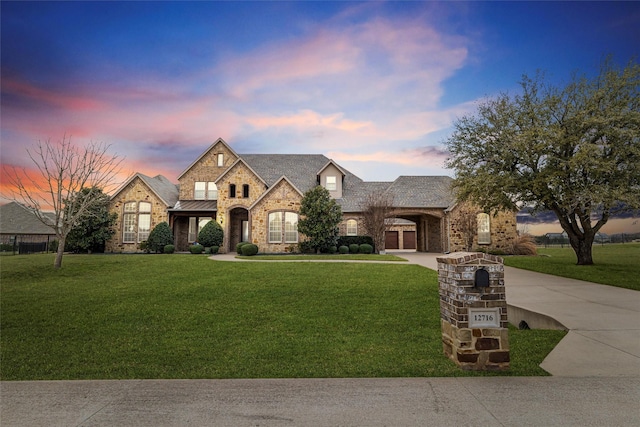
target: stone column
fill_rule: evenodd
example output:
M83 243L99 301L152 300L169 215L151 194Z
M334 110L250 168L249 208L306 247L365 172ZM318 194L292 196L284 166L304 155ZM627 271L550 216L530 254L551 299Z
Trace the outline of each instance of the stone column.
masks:
M443 352L463 370L505 370L509 368L509 354L507 308L504 280L504 268L503 261L500 257L479 253L457 252L437 258L438 266Z

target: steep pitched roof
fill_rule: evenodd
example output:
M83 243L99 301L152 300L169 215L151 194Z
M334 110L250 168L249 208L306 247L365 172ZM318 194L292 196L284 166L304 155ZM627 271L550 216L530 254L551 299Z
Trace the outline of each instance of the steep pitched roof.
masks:
M314 154L243 154L239 156L271 187L284 175L298 189L303 193L313 188L318 185L317 178L317 172L322 170L331 161L326 156ZM362 182L362 180L348 171L342 169L345 174L345 187L349 181Z
M454 202L454 198L451 190L452 178L447 176L400 176L392 183L386 191L392 195L394 199L394 206L400 207L448 208Z
M41 222L33 213L17 202L11 202L0 207L0 233L5 234L40 234L51 235L55 234L54 230ZM53 214L45 213L45 217L49 217L52 224L55 220Z
M350 185L343 188L343 198L335 200L340 205L343 212L357 212L361 211L368 195L372 193L380 193L385 192L391 183L392 182L367 182L359 181L361 182L350 183Z
M179 199L179 191L178 186L172 183L165 177L161 175L158 175L154 177L150 177L140 173L137 173L131 177L111 196L111 200L112 200L135 179L138 178L144 182L158 198L160 198L167 207L173 207Z
M217 145L219 144L223 144L230 152L237 156L238 156L236 152L221 138L219 138L206 150L193 162L179 175L177 179L180 180L185 173L186 173L206 155Z

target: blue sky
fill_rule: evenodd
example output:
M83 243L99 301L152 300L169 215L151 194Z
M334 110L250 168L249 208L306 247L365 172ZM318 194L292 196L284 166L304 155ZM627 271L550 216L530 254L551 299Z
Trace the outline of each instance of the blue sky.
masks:
M30 166L24 148L39 140L71 135L75 142L103 141L112 145L112 150L125 158L128 172L162 174L173 180L218 137L224 138L238 153L322 153L366 180L392 180L401 175L454 175L442 167L447 154L442 144L456 117L473 113L479 100L503 91L516 92L521 76L545 69L550 80L561 84L575 70L593 75L603 57L610 54L622 65L638 54L640 43L640 2L102 2L1 2L2 164Z

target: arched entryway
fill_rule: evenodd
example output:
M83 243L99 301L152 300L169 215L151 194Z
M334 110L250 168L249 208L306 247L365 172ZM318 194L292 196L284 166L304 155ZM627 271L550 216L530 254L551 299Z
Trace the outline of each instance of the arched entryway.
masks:
M397 218L407 220L415 223L415 233L413 234L409 231L402 236L402 244L404 249L414 249L419 252L432 252L441 253L445 251L446 245L444 231L444 217L420 212L407 212L397 211L392 214L390 218ZM390 238L396 238L392 232ZM397 233L404 232L398 229ZM398 240L400 240L400 236L397 236ZM413 248L408 247L413 245Z
M251 238L249 216L249 211L243 207L235 207L230 210L228 216L228 220L226 234L228 237L227 241L228 245L227 250L231 252L235 251L236 245L242 241L250 241Z

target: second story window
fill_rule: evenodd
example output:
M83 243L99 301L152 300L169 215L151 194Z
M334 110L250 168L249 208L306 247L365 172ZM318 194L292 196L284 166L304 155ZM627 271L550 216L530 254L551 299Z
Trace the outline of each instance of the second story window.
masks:
M215 182L195 182L194 191L194 199L199 200L217 200L218 194L217 187Z
M220 167L224 166L224 154L220 153L218 154L217 155L217 166Z
M229 197L234 198L236 197L236 185L234 184L230 184L229 187Z
M248 184L244 184L243 187L243 193L242 197L245 198L249 198L249 186Z
M326 186L325 188L329 191L335 191L337 188L336 180L336 176L327 176L326 179Z

